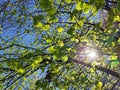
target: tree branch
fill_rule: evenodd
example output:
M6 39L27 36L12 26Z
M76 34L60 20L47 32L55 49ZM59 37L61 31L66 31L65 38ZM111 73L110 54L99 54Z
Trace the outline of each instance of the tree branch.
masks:
M95 66L95 68L101 71L111 75L117 78L120 78L120 74L107 68L102 67L98 66ZM94 67L89 63L86 63L82 61L74 60L74 62L88 67L90 68Z
M0 70L12 71L16 71L10 68L0 67Z
M110 89L113 90L114 90L114 88L120 80L119 78L113 85L114 86Z
M10 1L11 0L9 0L5 2L7 3L5 4L4 4L0 11L0 13L6 8Z
M4 50L13 46L13 44L10 45L3 48L0 48L0 50Z

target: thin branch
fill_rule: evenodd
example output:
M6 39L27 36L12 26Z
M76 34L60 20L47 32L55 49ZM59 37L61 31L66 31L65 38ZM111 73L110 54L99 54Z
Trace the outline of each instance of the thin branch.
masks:
M8 0L5 5L1 8L0 13L6 8L10 1L11 0Z
M13 44L10 45L3 48L0 48L0 50L4 50L13 46Z
M13 44L13 46L21 47L29 49L34 49L32 50L41 51L35 48L22 45L17 44Z
M113 85L114 86L110 89L113 90L114 90L114 88L120 80L119 78Z
M14 80L15 81L11 83L4 88L4 90L6 90L16 82L21 79L21 78L25 76L26 73L30 71L29 69L28 71L24 73L20 76Z
M0 67L0 70L12 71L16 71L10 68Z
M0 82L4 82L3 83L7 80L7 81L11 79L10 78L14 77L16 75L15 72L16 71L13 71L11 72L7 75L1 79L0 78Z
M16 37L18 37L26 33L24 32L22 33L21 33L17 35L16 35L9 39L4 42L4 44L8 42Z
M17 54L12 53L9 53L5 54L0 54L0 56L4 56L11 55L19 55Z
M111 75L117 78L120 78L120 74L107 68L101 67L99 66L95 66L95 68L101 71ZM90 68L94 67L89 63L85 63L84 61L73 60L74 62L88 67Z

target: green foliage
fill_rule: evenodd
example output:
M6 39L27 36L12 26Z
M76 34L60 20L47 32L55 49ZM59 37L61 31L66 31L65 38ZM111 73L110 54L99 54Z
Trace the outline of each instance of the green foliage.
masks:
M40 0L39 5L40 3L41 8L46 9L50 8L51 5L49 0Z
M120 63L119 60L112 60L110 63L111 68L117 67L119 64Z
M56 51L55 46L52 46L48 48L48 51L51 53L55 53Z
M25 2L21 0L15 0L17 3L8 0L8 2L0 2L1 6L0 15L0 61L0 88L7 90L12 90L16 89L20 90L27 89L40 90L38 89L49 90L79 90L77 89L84 90L111 90L112 86L116 89L118 87L113 84L117 81L113 79L113 76L119 78L119 72L118 72L120 64L120 43L119 30L120 26L118 22L120 21L120 17L119 13L120 9L120 4L119 0L117 2L116 8L111 8L107 16L102 22L100 17L100 13L103 8L105 4L104 0L98 1L100 0L42 0L30 1L29 0ZM94 50L97 56L93 59L90 55Z
M62 61L65 62L69 61L68 60L68 56L66 55L62 57Z
M82 10L83 6L83 2L79 1L80 2L77 2L76 6L76 10Z
M65 0L65 2L70 3L73 1L71 0Z
M50 16L54 15L57 11L57 9L53 7L50 8L46 10L49 10L47 12L49 16Z
M23 68L19 68L18 71L18 73L23 74L25 73L25 70Z
M74 34L75 29L72 27L69 28L71 29L68 29L67 33L71 35Z
M62 33L63 32L63 28L61 27L59 27L58 30L59 33Z
M37 16L35 16L33 17L34 25L33 23L34 26L39 24L39 22L40 22L45 18L41 15Z

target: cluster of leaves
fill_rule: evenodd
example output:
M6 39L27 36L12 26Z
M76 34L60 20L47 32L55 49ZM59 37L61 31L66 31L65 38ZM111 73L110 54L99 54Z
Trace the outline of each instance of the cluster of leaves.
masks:
M111 8L107 16L108 20L104 29L102 26L103 22L99 20L100 12L105 5L105 1L103 0L99 1L95 0L34 0L27 0L29 1L21 0L15 0L11 1L9 0L0 2L1 7L0 14L0 28L1 32L0 54L0 80L1 88L5 90L7 89L11 90L18 89L38 89L42 88L44 90L48 89L52 90L59 89L65 90L69 89L71 90L75 89L86 90L90 89L95 90L100 90L118 88L117 85L118 81L116 82L117 78L120 78L118 71L119 70L120 52L119 48L120 46L120 30L119 32L120 24L120 16L119 9L120 1L118 0L116 1L117 5L115 8ZM90 57L86 58L85 51L88 47L97 51L97 57L92 62ZM34 72L38 73L40 69L44 76L37 75L39 77L33 82L29 80L35 80L34 76ZM28 82L30 85L26 86Z

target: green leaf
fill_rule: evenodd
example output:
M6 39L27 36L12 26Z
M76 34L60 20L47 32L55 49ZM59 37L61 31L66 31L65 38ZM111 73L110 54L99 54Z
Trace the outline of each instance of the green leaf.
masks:
M19 71L17 72L21 74L25 73L25 70L22 68L20 68L16 71Z
M38 27L43 27L43 24L41 22L37 22L39 23L34 24L34 27L40 28Z
M40 27L44 30L49 30L50 29L50 25L48 24L44 25L42 26L44 27Z
M120 21L120 16L115 16L114 19L114 21Z
M65 46L64 45L64 42L62 41L58 41L58 45L61 47Z
M117 67L119 64L120 63L118 59L114 60L111 60L110 63L111 68Z
M68 56L66 55L62 57L62 61L65 62L69 61L68 60Z
M69 35L73 35L73 34L75 30L72 26L70 29L69 28L67 32Z
M41 26L41 23L40 22L45 18L41 15L37 16L33 16L33 25L36 26Z
M37 80L35 83L36 88L35 86L36 90L40 88L41 82L41 80Z
M55 8L49 8L47 11L48 15L50 16L54 15L57 11L57 9Z
M50 7L50 5L51 5L49 0L40 0L40 4L41 8L46 9Z
M54 54L53 57L55 60L60 60L62 58L63 54L60 52L58 52Z
M63 32L63 28L61 27L59 27L57 28L59 33L62 33Z
M49 38L47 38L46 41L47 43L51 43L53 41Z
M37 86L41 83L41 80L37 80L35 83L36 87Z
M72 0L66 0L64 1L68 3L68 4L72 2Z
M76 10L82 10L83 8L82 4L84 4L80 1L76 3Z
M48 48L48 52L52 54L56 52L55 46L52 46Z
M34 61L35 64L38 64L43 61L42 57L41 56L37 56Z

